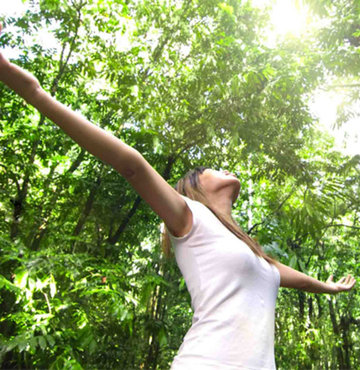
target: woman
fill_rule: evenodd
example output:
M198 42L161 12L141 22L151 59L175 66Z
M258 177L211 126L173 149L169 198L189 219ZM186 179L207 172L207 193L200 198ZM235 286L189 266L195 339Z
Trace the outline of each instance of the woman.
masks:
M137 151L58 102L41 88L36 78L10 62L0 53L0 80L60 127L63 131L84 148L119 172L160 217L165 223L169 238L174 246L176 258L191 295L194 312L193 323L172 365L172 369L274 369L274 312L278 286L294 288L316 293L335 293L352 289L356 280L349 275L334 283L331 276L325 283L307 276L272 259L263 252L257 243L242 231L231 218L231 209L240 189L240 182L232 173L199 168L187 174L177 185L177 191L162 178Z

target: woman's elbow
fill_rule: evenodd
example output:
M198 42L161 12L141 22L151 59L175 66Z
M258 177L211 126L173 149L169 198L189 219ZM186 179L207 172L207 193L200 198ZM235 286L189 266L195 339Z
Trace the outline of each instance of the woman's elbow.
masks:
M113 167L128 181L132 179L136 174L140 172L144 165L145 160L141 154L134 148L128 147L126 151L127 152Z

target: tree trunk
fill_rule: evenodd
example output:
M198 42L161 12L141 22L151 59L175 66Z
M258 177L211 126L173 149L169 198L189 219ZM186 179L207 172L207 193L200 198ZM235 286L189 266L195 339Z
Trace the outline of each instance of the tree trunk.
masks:
M346 368L349 369L351 368L350 354L352 349L352 345L349 339L350 338L349 333L349 326L350 322L347 316L341 316L340 323L341 332L343 340L343 350L345 354L345 358L344 360Z
M313 299L314 298L310 297L308 299L309 312L308 313L309 321L311 322L313 318Z
M306 296L304 292L300 291L298 291L299 308L299 313L301 321L304 322L304 318L305 304L305 300Z
M317 301L318 311L318 319L321 319L323 311L321 300L320 296L319 295L315 295L316 303Z
M41 217L41 221L35 224L32 228L35 232L35 235L32 236L32 241L30 247L31 250L38 250L41 242L48 230L48 226L52 220L51 214L55 207L56 203L60 196L62 192L63 188L63 183L59 183L56 187L52 194L51 200L50 200L47 208ZM81 163L83 159L85 154L85 150L81 149L80 153L70 167L66 172L66 174L73 173L78 167Z
M131 208L117 229L114 234L108 237L107 242L108 243L112 245L116 244L120 237L120 236L125 229L128 224L135 213L141 202L142 198L139 196L137 196ZM162 175L165 180L167 181L170 177L171 170L173 165L175 161L175 159L172 155L167 158L167 163Z
M94 203L97 192L99 189L101 184L102 178L101 179L102 174L100 174L95 181L94 185L90 191L84 207L82 212L79 217L78 221L73 231L72 236L75 237L79 235L80 234L91 211ZM76 241L74 241L73 244L73 253L76 247Z
M10 228L10 236L13 241L18 235L19 231L19 224L20 218L23 213L29 186L30 180L31 168L34 164L37 148L40 142L40 139L36 139L33 143L29 159L25 167L25 174L21 188L18 192L17 197L11 201L13 204L14 209L13 212L13 219ZM38 125L39 129L44 123L45 117L41 115Z
M333 332L334 332L336 339L337 337L340 341L340 333L339 326L337 322L336 315L334 307L332 298L331 297L328 301L329 306L330 316L333 328ZM345 362L343 353L342 348L338 345L335 344L333 347L336 353L338 364L340 369L345 369L347 368Z

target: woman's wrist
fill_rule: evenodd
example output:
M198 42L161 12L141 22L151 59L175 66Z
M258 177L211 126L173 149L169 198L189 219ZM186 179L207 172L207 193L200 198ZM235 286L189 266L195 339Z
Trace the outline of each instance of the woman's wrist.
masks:
M317 281L317 282L312 284L312 286L305 290L314 293L332 294L336 294L337 292L337 291L336 287L329 284L325 282Z
M337 290L336 286L331 286L333 285L325 284L327 285L326 290L324 293L330 294L334 294L338 293L338 288Z
M312 293L333 294L339 293L338 292L338 287L333 282L329 281L323 282L309 276L306 276L305 279L306 282L303 287L302 290Z
M11 89L16 92L19 96L23 97L26 101L32 104L37 100L39 94L42 90L40 85L37 79L31 74L16 65L9 62L4 57L0 55L0 80L4 83Z

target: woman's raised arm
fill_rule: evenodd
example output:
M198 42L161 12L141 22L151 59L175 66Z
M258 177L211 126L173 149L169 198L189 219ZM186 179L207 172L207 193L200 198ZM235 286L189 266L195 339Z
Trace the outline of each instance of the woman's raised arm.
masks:
M337 283L333 282L333 277L332 275L328 278L326 282L322 282L305 274L291 268L276 261L275 265L278 269L280 274L280 287L293 288L314 293L322 293L335 294L344 291L348 291L352 289L355 284L356 280L350 274L345 277L341 278Z
M129 146L116 137L90 122L81 116L57 101L42 89L37 79L33 76L19 67L9 62L0 52L0 80L62 129L70 137L89 152L110 165L123 176L125 177L138 193L163 220L171 232L177 236L182 236L190 230L192 223L192 214L185 202L181 197L150 165L139 152Z
M0 52L0 80L43 114L63 129L63 131L76 141L80 145L91 153L112 166L125 177L131 177L135 169L136 161L129 161L136 156L136 151L132 149L118 139L97 126L90 123L85 118L66 107L57 101L42 89L37 79L26 71L6 60ZM120 150L123 154L118 156Z

